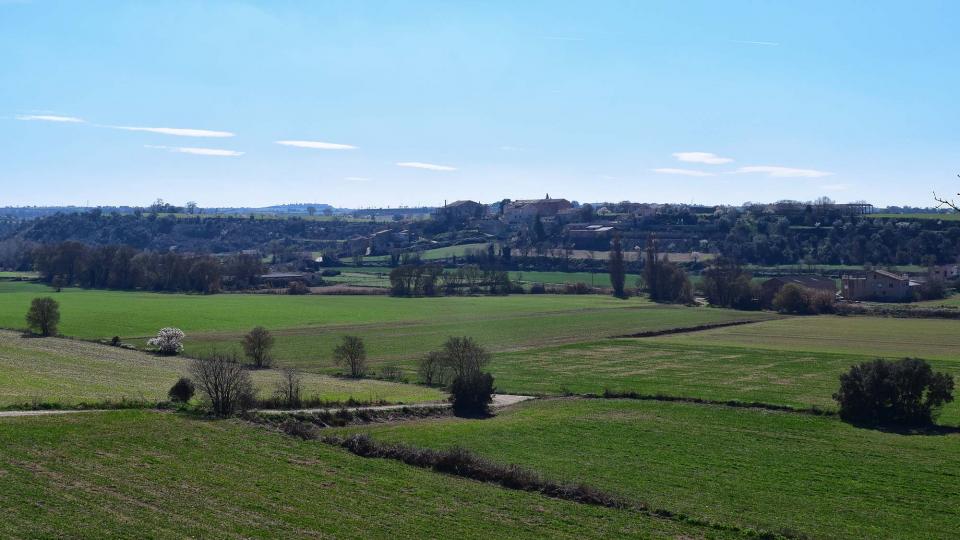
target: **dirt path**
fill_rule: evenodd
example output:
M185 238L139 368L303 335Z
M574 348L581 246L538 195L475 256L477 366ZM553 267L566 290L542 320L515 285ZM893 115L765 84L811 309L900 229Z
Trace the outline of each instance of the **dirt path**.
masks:
M328 412L333 413L344 409L351 412L368 411L379 411L400 410L405 408L442 409L450 407L448 402L427 402L413 404L399 405L364 406L345 408L323 408L288 410L267 409L255 411L262 414L275 415L294 413L303 413L308 414ZM96 409L89 409L79 410L66 409L62 410L38 410L0 411L0 418L15 417L43 416L48 415L90 413L95 412L104 412L108 410ZM492 406L497 409L513 405L529 400L535 399L534 396L494 394Z
M351 412L368 411L381 411L400 410L406 408L433 409L443 409L452 406L446 402L427 402L414 404L402 405L364 406L346 408L344 409ZM536 399L532 396L498 394L494 394L492 406L495 408L501 408L514 405L529 400ZM345 408L315 408L311 409L285 410L262 410L256 411L262 414L273 415L293 413L300 413L309 414L329 412L334 413Z

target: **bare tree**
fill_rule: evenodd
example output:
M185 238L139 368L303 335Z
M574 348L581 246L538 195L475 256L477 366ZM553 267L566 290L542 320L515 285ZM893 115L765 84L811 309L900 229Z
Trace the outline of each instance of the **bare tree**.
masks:
M618 298L626 298L625 289L625 285L626 269L620 236L616 233L611 243L611 250L609 256L609 275L613 291L613 295Z
M52 298L49 297L33 298L29 311L26 316L26 321L30 329L45 337L55 335L60 318L59 303Z
M361 378L366 374L367 368L365 345L361 337L353 336L343 336L343 340L341 344L336 346L333 353L336 365L341 366L346 366L349 370L351 377Z
M952 199L942 198L937 196L936 192L933 193L934 200L938 202L937 208L941 208L946 207L953 209L955 211L960 212L960 203L958 203ZM958 174L958 178L960 178L960 174ZM960 192L956 195L960 196Z
M476 375L490 362L490 354L471 337L466 336L462 337L451 337L447 339L441 352L447 369L451 378L455 379L459 377Z
M250 360L253 366L258 369L268 367L272 364L272 358L270 353L275 341L269 330L261 326L257 326L244 336L242 344L246 357Z
M189 368L190 376L196 386L209 402L213 412L219 416L228 416L239 410L245 410L253 405L255 399L255 395L252 381L248 371L238 362L236 357L214 352L209 358L193 360Z
M281 378L276 384L275 394L276 398L288 408L299 408L302 404L302 378L299 372L292 368L285 368L281 370Z
M439 351L431 351L419 359L418 366L418 373L422 382L429 386L437 384L446 384L447 375L447 367L443 353Z

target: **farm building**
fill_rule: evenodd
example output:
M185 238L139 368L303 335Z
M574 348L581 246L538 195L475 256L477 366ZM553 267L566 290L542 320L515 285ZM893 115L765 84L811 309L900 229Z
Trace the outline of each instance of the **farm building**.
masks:
M772 278L767 280L761 284L761 290L760 297L762 305L766 307L771 306L774 298L785 285L790 284L794 284L809 289L817 291L824 291L835 294L837 289L834 279L821 276L813 275L786 275Z
M843 275L841 279L843 297L848 300L870 300L899 302L910 301L912 298L911 281L908 276L894 273L883 270L870 270L861 275Z
M450 220L460 222L475 218L482 218L486 212L486 206L480 203L469 200L459 200L448 204L436 210L437 216L443 216Z

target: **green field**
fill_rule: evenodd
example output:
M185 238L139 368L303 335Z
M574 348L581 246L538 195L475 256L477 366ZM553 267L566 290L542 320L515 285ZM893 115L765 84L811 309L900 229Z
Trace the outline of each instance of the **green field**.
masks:
M834 353L793 351L683 343L656 338L599 341L497 355L491 365L498 389L505 393L557 395L567 393L601 393L605 390L709 399L759 402L803 408L817 407L826 410L837 410L832 395L838 388L839 376L855 363L869 361L873 357ZM939 420L941 424L960 425L960 401L945 406ZM960 363L936 359L932 363L935 369L945 371L960 379Z
M31 272L7 271L0 271L0 279L30 279L37 278L38 274Z
M438 419L398 425L351 429L371 433L377 439L438 448L460 445L496 461L522 464L554 477L581 481L664 508L716 522L775 531L790 531L814 538L950 538L960 529L960 487L955 476L960 468L960 434L908 436L855 428L832 418L713 406L624 400L559 400L523 403L489 420Z
M779 350L835 353L896 358L909 356L930 359L956 360L960 345L960 321L939 319L906 319L900 318L818 316L787 318L750 325L717 329L691 334L685 334L656 338L657 341L698 345L717 345Z
M607 288L611 287L609 276L608 272L552 272L524 271L522 272L512 271L510 275L511 280L518 281L527 284L533 283L554 284L567 284L584 283L591 286ZM634 287L639 276L635 274L627 274L626 279L626 284L628 288Z
M187 373L187 359L159 357L140 352L79 341L54 338L24 338L18 333L0 330L0 408L35 403L47 403L71 406L109 401L145 401L154 403L167 399L167 391L176 380ZM444 399L442 392L425 387L374 380L343 379L314 374L303 374L303 397L314 397L329 401L345 401L351 398L360 401L382 401L410 403ZM270 397L280 378L278 370L258 370L251 373L261 397Z
M186 354L205 354L216 348L222 351L238 350L240 337L253 326L264 325L277 335L275 354L279 363L328 373L335 371L329 354L343 334L353 333L364 336L372 364L399 363L408 365L418 356L441 345L449 335L471 335L494 352L518 350L640 332L736 320L771 318L768 314L715 309L660 306L636 297L626 301L598 295L519 295L504 297L448 297L411 299L374 296L303 296L224 294L212 296L70 289L55 293L43 285L24 283L0 283L0 327L22 328L31 298L51 293L61 304L62 319L60 330L64 335L97 340L117 336L141 344L163 326L178 326L187 333Z
M317 442L305 442L232 421L202 421L167 413L125 411L40 418L0 418L0 536L7 538L101 537L106 538L429 538L610 537L698 538L712 531L644 515L565 502L412 468L395 462L360 458Z
M949 213L916 213L890 214L880 213L867 215L867 217L874 218L899 219L911 219L932 220L955 221L960 220L960 213L951 212Z

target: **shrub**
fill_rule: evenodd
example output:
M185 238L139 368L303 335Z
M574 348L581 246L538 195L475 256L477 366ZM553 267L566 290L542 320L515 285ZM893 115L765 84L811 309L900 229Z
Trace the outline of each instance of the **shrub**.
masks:
M364 342L361 337L353 336L343 336L341 344L336 346L333 353L335 364L338 366L345 366L349 369L349 373L351 377L359 378L365 376L367 369L367 359Z
M195 386L190 378L182 377L168 390L168 396L171 401L178 403L188 403L195 393Z
M581 282L570 284L565 284L563 291L564 294L572 294L576 295L585 294L590 294L594 291L590 286L585 283Z
M429 386L445 384L447 379L446 372L446 365L444 355L439 351L432 351L421 357L418 363L418 374L421 382Z
M494 380L492 375L488 373L470 372L455 378L451 386L451 393L450 400L457 415L474 415L487 414L489 410L489 405L492 401L494 390Z
M915 293L919 300L933 300L946 298L947 292L947 287L943 280L930 278L920 284Z
M290 368L284 368L281 372L281 378L276 384L274 395L284 408L298 408L302 406L302 378L297 370Z
M190 373L198 388L207 400L214 414L221 416L228 416L239 410L246 410L255 403L255 395L253 385L249 373L237 360L235 356L229 356L215 352L211 357L204 359L195 359L190 366Z
M849 372L841 375L840 390L832 396L839 404L841 418L849 422L876 425L891 425L920 426L932 423L934 411L944 404L953 401L954 382L951 375L934 372L928 363L921 359L906 358L895 362L880 359L852 366Z
M178 328L167 327L159 330L157 336L148 340L148 345L156 347L159 354L168 355L176 355L183 351L183 341L185 334Z
M380 374L381 378L394 381L401 381L404 379L402 370L398 367L394 365L387 365L382 368Z
M26 316L26 321L29 328L36 333L44 337L48 337L57 333L57 329L60 318L59 303L51 297L41 297L32 299L31 305Z
M530 288L530 294L546 294L546 288L543 283L533 283Z
M121 338L118 336L114 336L111 340L110 344L115 347L120 346L122 343Z
M293 281L288 285L287 294L290 295L307 295L311 293L310 288L306 284L301 281Z
M796 314L813 314L832 313L834 309L834 295L827 291L815 290L793 283L788 283L782 287L775 296L772 302L773 307L780 312Z
M272 359L270 353L275 341L269 330L261 326L257 326L244 336L242 341L242 345L245 355L251 362L254 367L258 369L268 367L272 364Z

